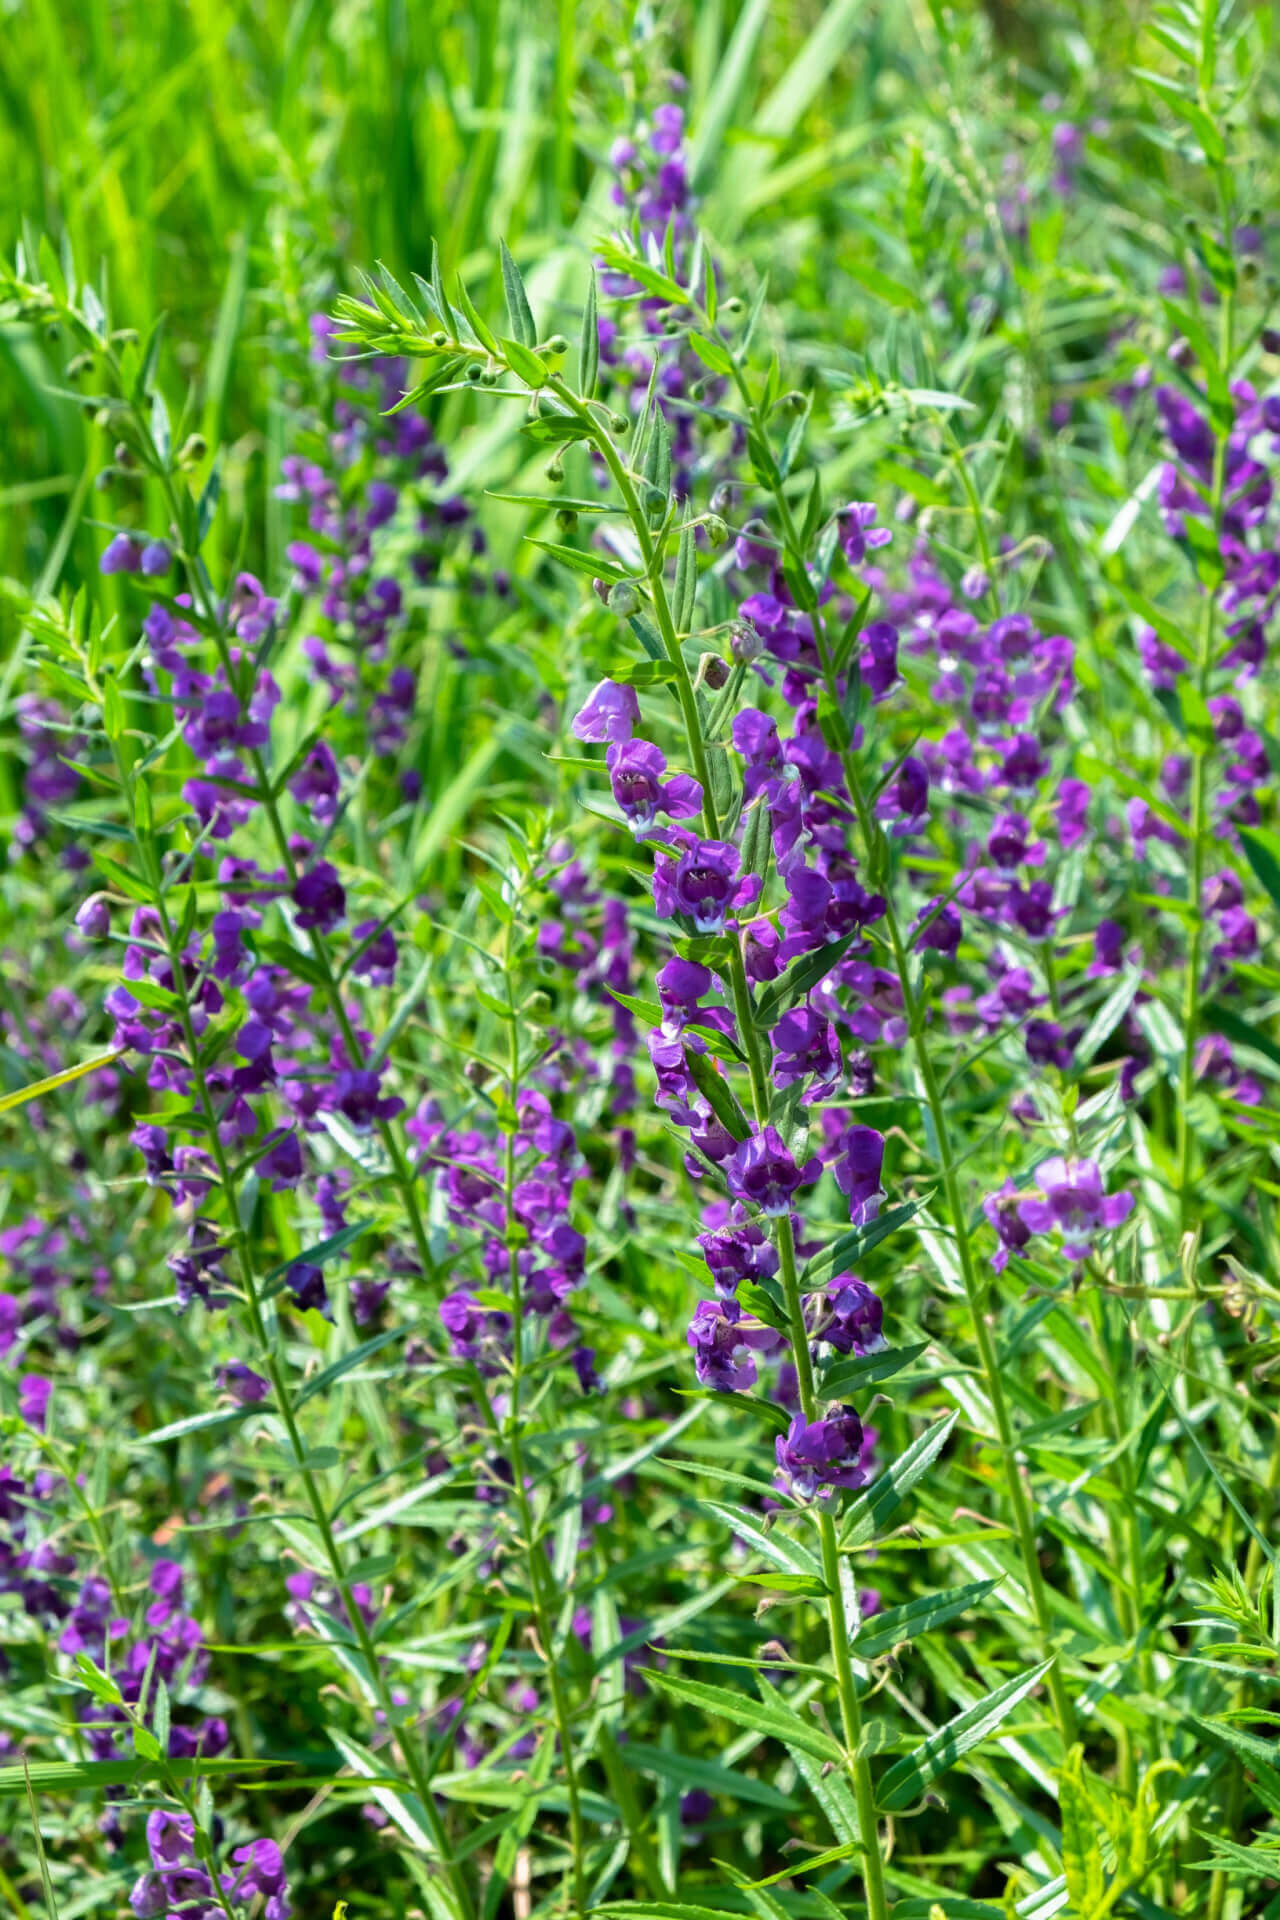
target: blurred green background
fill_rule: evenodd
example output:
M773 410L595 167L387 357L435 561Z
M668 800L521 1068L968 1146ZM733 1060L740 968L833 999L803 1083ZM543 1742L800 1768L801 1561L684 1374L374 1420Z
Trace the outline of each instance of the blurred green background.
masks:
M481 299L496 237L505 236L551 312L568 266L578 291L591 237L608 219L608 146L638 114L677 89L689 114L703 215L728 274L758 247L776 296L791 296L796 330L849 347L887 320L906 260L901 204L913 152L925 151L931 181L953 176L978 209L994 192L1009 141L1044 152L1049 109L1086 113L1103 91L1100 58L1113 80L1136 58L1142 8L969 6L947 11L927 0L713 0L668 7L567 0L479 0L467 7L412 0L9 0L0 39L4 168L0 169L0 244L11 250L25 223L71 246L80 273L104 273L114 325L146 329L161 311L169 316L163 379L192 427L228 447L219 538L241 540L249 564L274 565L282 526L263 479L286 438L289 356L305 352L307 317L355 267L383 260L399 274L426 266L435 235L447 270L464 267ZM26 585L93 573L93 531L72 532L80 477L97 458L79 411L47 390L62 375L56 348L0 326L0 572Z

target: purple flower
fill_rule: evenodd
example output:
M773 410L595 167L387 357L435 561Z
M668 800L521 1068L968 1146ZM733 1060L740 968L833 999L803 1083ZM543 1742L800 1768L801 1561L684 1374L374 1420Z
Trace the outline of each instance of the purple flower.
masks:
M269 1135L265 1144L265 1150L257 1162L258 1174L272 1191L288 1190L297 1186L303 1175L303 1162L300 1143L296 1132L281 1128Z
M700 1383L717 1391L744 1392L756 1383L757 1373L755 1354L776 1352L783 1344L782 1334L744 1318L741 1309L731 1302L717 1300L700 1302L688 1331L688 1340L695 1352L695 1369Z
M147 577L159 577L167 574L172 563L170 550L166 542L154 539L143 548L140 558L140 572Z
M261 1895L264 1899L263 1920L288 1920L290 1909L284 1864L279 1846L273 1840L261 1838L235 1849L232 1854L232 1863L241 1869L231 1889L231 1900L246 1905Z
M364 979L372 985L389 987L394 984L398 955L396 941L390 927L380 926L376 920L360 922L353 930L353 936L359 948L363 942L368 942L351 962L351 971L356 977Z
M317 822L323 826L336 818L340 788L340 774L335 757L325 741L319 740L311 748L289 782L289 792L299 805L306 807Z
M841 1055L834 1025L810 1006L794 1008L780 1019L773 1033L773 1083L780 1089L799 1081L813 1078L819 1083L812 1090L810 1097L828 1089L834 1082L841 1068Z
M336 927L345 916L346 906L345 894L336 870L330 862L322 861L299 878L292 891L292 898L298 910L298 927L326 932Z
M111 918L109 902L103 893L94 893L83 902L75 914L75 926L86 939L97 941L107 938L111 928Z
M51 1382L35 1374L28 1374L21 1377L18 1383L18 1410L21 1418L30 1426L41 1432L45 1431L48 1407L52 1392Z
M1012 1180L1007 1180L998 1193L986 1195L982 1203L987 1220L995 1230L999 1244L991 1264L996 1272L1003 1271L1012 1253L1022 1253L1029 1243L1032 1231L1023 1218L1021 1211L1021 1197Z
M846 558L853 567L863 563L869 551L887 545L893 537L890 531L875 525L877 510L872 502L851 502L839 511L836 517L840 532L840 543Z
M690 776L680 774L664 780L667 762L657 747L643 740L631 739L610 744L606 758L614 798L635 833L640 834L652 827L659 812L674 818L688 818L700 813L703 803L703 792L700 784Z
M243 1362L234 1361L224 1365L216 1371L215 1380L220 1389L242 1406L257 1404L265 1398L270 1390L268 1381Z
M571 731L577 739L593 743L628 741L640 719L639 703L634 687L621 685L605 679L598 684L571 722Z
M318 1265L304 1261L296 1261L285 1271L285 1282L293 1297L294 1303L300 1311L314 1310L327 1314L329 1304L322 1268Z
M133 537L119 532L110 540L99 561L100 572L105 575L127 572L136 573L141 569L143 549Z
M800 1187L811 1184L819 1178L822 1170L821 1160L814 1158L799 1169L774 1126L767 1125L738 1144L724 1166L730 1190L738 1199L758 1207L768 1216L779 1217L789 1212L793 1195Z
M855 1489L863 1485L868 1475L864 1459L864 1432L858 1416L851 1408L842 1408L824 1419L807 1424L801 1414L794 1417L786 1435L779 1434L776 1441L776 1460L780 1478L799 1499L808 1500L838 1487Z
M847 1276L832 1285L823 1301L816 1329L816 1338L828 1344L840 1353L864 1355L880 1350L885 1344L882 1331L883 1305L872 1289L857 1276Z
M665 918L680 912L689 916L700 933L722 931L730 909L757 895L760 883L753 875L739 880L739 851L733 844L716 841L699 841L674 861L659 855L654 867L654 899L657 912Z
M912 929L913 943L917 950L934 949L946 957L953 957L959 946L963 931L961 916L954 907L935 898L922 908Z
M1101 1173L1097 1163L1089 1159L1070 1160L1059 1156L1042 1163L1035 1178L1040 1192L1021 1199L1019 1210L1022 1220L1032 1234L1060 1234L1064 1256L1076 1263L1089 1257L1097 1234L1121 1224L1134 1208L1134 1196L1127 1189L1110 1196L1104 1192Z
M839 1157L834 1162L833 1170L837 1184L849 1200L851 1224L863 1225L877 1218L883 1194L881 1183L884 1147L883 1135L869 1126L855 1124L848 1127L838 1138Z
M750 802L758 792L773 790L788 774L775 722L759 709L747 708L737 714L732 725L732 738L734 747L747 763L744 785L744 802Z

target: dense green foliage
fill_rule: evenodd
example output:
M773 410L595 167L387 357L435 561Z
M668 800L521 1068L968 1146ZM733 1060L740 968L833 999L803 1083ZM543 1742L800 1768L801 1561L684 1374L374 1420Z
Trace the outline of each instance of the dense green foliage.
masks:
M1268 15L1241 5L1029 8L711 0L697 8L248 0L29 0L0 35L7 166L0 180L0 832L0 1657L0 1898L16 1916L322 1914L642 1920L1280 1915L1275 1413L1280 718L1268 645L1280 583L1277 89Z

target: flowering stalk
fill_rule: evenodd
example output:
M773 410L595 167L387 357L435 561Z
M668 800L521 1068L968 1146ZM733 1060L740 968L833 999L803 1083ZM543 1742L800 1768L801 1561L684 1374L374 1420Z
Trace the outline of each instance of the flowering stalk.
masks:
M134 839L152 882L198 1106L230 1222L229 1241L234 1249L251 1330L270 1383L273 1402L282 1422L324 1556L360 1654L367 1685L389 1727L395 1725L395 1701L374 1644L365 1613L355 1595L324 1496L311 1467L286 1373L266 1324L261 1287L241 1213L237 1179L221 1139L218 1109L211 1095L186 984L181 941L169 912L162 876L153 860L151 842L138 832L135 783L112 738L111 745ZM430 1773L411 1738L398 1742L406 1773L418 1797L439 1858L443 1862L459 1915L468 1920L473 1910L470 1889L461 1868L451 1860L449 1841L431 1786Z
M1216 659L1218 610L1227 570L1216 557L1222 547L1229 478L1228 454L1235 418L1210 405L1207 419L1213 435L1212 473L1207 504L1215 554L1212 579L1205 584L1197 633L1193 681L1199 713L1189 717L1187 736L1191 763L1187 900L1190 928L1183 984L1181 1057L1176 1122L1176 1168L1179 1233L1184 1237L1190 1229L1194 1207L1192 1103L1196 1085L1201 992L1204 963L1206 861L1210 842L1209 796L1216 740L1207 705ZM1229 282L1222 289L1219 311L1218 357L1221 379L1229 384L1234 358L1234 288ZM1229 261L1235 222L1229 172L1225 166L1215 170Z
M595 450L615 486L639 548L644 583L677 700L696 791L669 804L686 813L697 805L708 846L721 846L723 827L698 700L664 577L669 526L657 523L641 488L653 497L653 485L636 475L613 437L606 408L592 397L593 374L581 381L581 393L527 344L495 338L471 308L467 316L474 340L460 332L427 340L418 335L399 298L378 299L376 313L354 300L340 307L342 319L367 342L402 353L424 353L438 361L442 371L501 367L534 390L549 391L559 412ZM825 1582L828 1589L828 1627L846 1737L848 1764L863 1834L863 1869L872 1920L886 1920L887 1901L868 1758L860 1751L861 1713L849 1650L849 1627L844 1615L834 1517L824 1505L818 1514ZM768 1077L740 939L727 940L725 959L736 1025L748 1070L753 1116L761 1143L771 1137ZM789 1220L780 1219L777 1232L788 1323L800 1381L802 1419L807 1429L822 1433ZM455 317L438 284L431 292L438 319ZM584 330L584 356L589 355L589 336Z
M243 1088L263 1085L252 1066L234 1083L218 1068L229 1097L224 1107L214 1095L202 1041L209 1006L194 1007L189 977L196 891L187 878L194 854L176 869L185 897L182 927L175 923L157 840L147 779L135 766L123 700L112 668L103 668L97 638L84 649L75 635L46 618L47 636L80 671L87 699L100 709L129 832L140 862L149 903L134 928L134 994L123 986L107 997L125 1047L146 1050L195 1095L193 1124L205 1146L186 1150L179 1172L197 1202L216 1186L227 1212L226 1242L220 1243L211 1222L195 1220L188 1253L176 1257L180 1297L209 1299L227 1249L233 1250L250 1325L329 1571L356 1643L370 1695L392 1727L397 1707L312 1467L283 1365L267 1327L262 1291L241 1209L240 1184L223 1132L246 1107ZM71 327L106 380L108 410L135 458L161 485L195 614L215 642L226 689L214 723L216 688L191 715L189 741L230 737L251 762L255 784L238 787L264 806L303 929L310 927L313 957L354 1078L368 1078L361 1044L340 992L321 934L333 915L319 868L300 875L261 750L266 735L259 710L271 698L269 677L245 672L228 639L229 607L219 605L200 557L204 513L177 484L178 465L163 400L151 389L149 364L128 372L105 330L76 306L73 293L18 277L10 287L25 308L44 319L56 316ZM403 1738L400 1753L461 1918L468 1920L473 1908L469 1882L451 1852L426 1763L411 1739ZM435 1270L404 1147L391 1132L385 1101L376 1101L368 1116L383 1136L425 1274ZM152 542L145 548L118 534L104 555L103 568L163 576L175 555L168 542ZM279 1186L295 1185L302 1167L293 1135L282 1129L269 1136L257 1165ZM324 1298L320 1268L295 1263L298 1302L318 1305ZM162 1130L142 1128L140 1134L161 1178L170 1175ZM239 969L240 926L225 929L232 974ZM212 765L223 787L235 786L234 772L215 756ZM162 968L166 984L146 985L147 966ZM157 651L170 644L173 622L165 616ZM186 684L201 689L200 675L188 673ZM187 664L175 653L172 665L187 674ZM223 804L211 786L210 807ZM91 938L103 930L86 919Z
M944 1191L987 1397L991 1406L1018 1545L1034 1613L1042 1658L1054 1652L1054 1629L1036 1543L1034 1515L1021 1467L987 1311L987 1287L980 1276L959 1181L947 1110L928 1044L926 1019L888 881L887 844L868 803L858 761L840 711L841 691L832 658L823 611L809 576L805 546L795 521L782 474L772 454L767 428L733 344L701 314L730 365L748 419L757 462L774 501L799 605L810 620L833 731L829 743L838 755L857 818L872 886L883 889L885 923L912 1049L931 1120ZM1048 1669L1047 1682L1064 1751L1072 1747L1077 1722L1057 1660Z

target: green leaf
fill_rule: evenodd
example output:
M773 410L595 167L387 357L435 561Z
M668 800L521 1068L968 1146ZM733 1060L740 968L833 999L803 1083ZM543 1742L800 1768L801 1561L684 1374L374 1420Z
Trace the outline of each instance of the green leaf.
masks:
M1207 1720L1192 1714L1184 1717L1203 1739L1221 1750L1228 1752L1249 1769L1274 1797L1280 1797L1280 1771L1277 1767L1278 1753L1275 1745L1222 1720Z
M695 193L704 190L713 167L719 158L722 142L737 110L742 93L755 68L757 42L770 14L771 0L749 0L738 16L727 48L699 117L689 156L690 185Z
M405 1336L410 1328L402 1326L384 1330L360 1344L328 1365L319 1373L303 1385L297 1394L295 1404L299 1407L312 1397L322 1393L377 1352Z
M439 1857L421 1800L412 1793L380 1784L385 1768L365 1747L330 1726L327 1734L354 1773L369 1780L369 1794L411 1843L425 1854Z
M68 1068L0 1097L0 1113L11 1111L81 1079L93 1072L110 1065L122 1058L125 1050L117 1049L96 1055L72 1068Z
M773 1698L767 1702L704 1683L653 1670L646 1670L644 1677L648 1684L664 1694L765 1736L776 1739L818 1759L839 1762L843 1759L843 1751L837 1742L814 1721L806 1721L786 1706L780 1698Z
M925 1341L896 1349L883 1348L874 1353L838 1362L819 1374L816 1385L824 1398L839 1399L851 1392L891 1377L908 1366L926 1351L929 1343Z
M810 1551L774 1528L766 1528L759 1516L721 1502L703 1500L699 1502L701 1508L715 1516L733 1533L781 1571L818 1580L822 1591L826 1591L818 1560Z
M810 1289L827 1273L849 1269L873 1248L904 1226L928 1204L929 1195L916 1200L902 1203L863 1226L854 1228L841 1235L807 1263L800 1277L802 1288Z
M512 371L530 387L536 390L544 386L548 377L548 368L536 353L519 341L504 337L499 343Z
M1240 839L1253 872L1276 907L1280 909L1280 836L1274 832L1243 826L1239 831Z
M457 281L457 291L458 303L476 338L495 358L501 357L496 336L480 316L459 274Z
M236 1406L208 1411L175 1421L140 1436L140 1444L153 1446L196 1432L212 1433L241 1423L253 1412L271 1411L269 1406Z
M852 1651L857 1659L873 1659L889 1652L897 1645L936 1630L974 1606L999 1584L998 1578L976 1582L923 1597L873 1616L861 1626L852 1643Z
M499 245L501 270L511 332L522 347L533 348L537 339L537 330L523 280L504 240L500 240Z
M927 1788L962 1755L991 1734L1015 1706L1032 1691L1053 1664L1049 1658L984 1697L931 1735L926 1741L888 1770L878 1785L877 1803L884 1812L899 1812L916 1802Z
M740 1142L748 1139L752 1130L750 1124L726 1080L717 1070L707 1055L690 1046L685 1049L685 1064L699 1090L708 1101L717 1117L736 1141Z
M779 1015L798 1000L808 995L838 964L858 936L857 930L846 936L794 961L778 979L768 985L760 995L756 1005L756 1022L762 1031L771 1031Z
M773 1786L715 1762L676 1752L628 1741L625 1750L628 1762L641 1771L671 1780L685 1789L700 1787L709 1792L780 1811L790 1810L795 1804Z
M1144 979L1144 970L1141 966L1128 969L1106 997L1095 1013L1074 1052L1073 1069L1078 1073L1088 1065L1128 1012Z
M85 1792L97 1794L107 1787L120 1786L130 1787L164 1777L170 1764L166 1758L162 1761L127 1760L105 1761L60 1761L40 1762L0 1768L0 1800L25 1796L28 1773L34 1790L42 1794L57 1795ZM182 1776L232 1777L270 1768L287 1768L294 1763L283 1760L259 1760L223 1756L182 1760Z
M598 299L595 270L590 271L587 296L584 306L578 358L578 389L581 397L588 400L594 395L598 376L599 354Z
M851 1502L841 1529L841 1547L846 1550L868 1543L880 1533L891 1514L899 1507L909 1491L930 1467L946 1443L959 1417L957 1409L927 1428L870 1487Z

